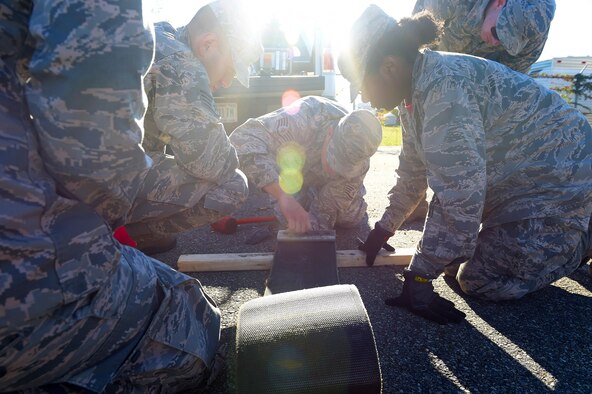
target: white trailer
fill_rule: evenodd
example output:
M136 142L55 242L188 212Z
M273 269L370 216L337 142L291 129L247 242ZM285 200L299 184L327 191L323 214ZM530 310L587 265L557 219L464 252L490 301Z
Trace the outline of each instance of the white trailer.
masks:
M586 75L592 75L592 56L583 56L581 57L573 56L567 57L559 57L537 62L530 67L529 75L535 79L544 86L551 88L560 88L569 86L570 82L560 78L550 78L544 76L555 75L560 75L573 76L579 73ZM583 97L576 97L572 94L571 96L565 97L569 102L583 112L592 124L592 99L587 99Z

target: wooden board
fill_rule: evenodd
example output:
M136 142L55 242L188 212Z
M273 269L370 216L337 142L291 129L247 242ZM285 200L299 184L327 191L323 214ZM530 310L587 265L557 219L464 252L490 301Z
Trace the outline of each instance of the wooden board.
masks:
M195 254L181 255L178 260L178 269L182 272L201 272L226 271L270 270L273 257L273 253L229 253L227 254ZM407 266L410 262L415 250L414 248L401 248L391 253L383 251L377 256L374 266ZM347 267L366 267L365 258L365 253L358 250L343 250L337 252L337 266L342 268Z

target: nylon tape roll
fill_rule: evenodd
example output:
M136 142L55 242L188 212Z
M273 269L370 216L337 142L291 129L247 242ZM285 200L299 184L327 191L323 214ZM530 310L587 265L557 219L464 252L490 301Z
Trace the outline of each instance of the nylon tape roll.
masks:
M356 287L352 285L331 286L281 293L249 301L243 305L239 311L237 329L237 388L239 393L377 393L381 393L381 376L377 350L371 325L366 310Z
M287 292L311 288L335 285L339 284L336 255L335 238L335 231L318 231L297 235L281 230L278 234L278 241L269 276L266 282L266 288L265 295Z

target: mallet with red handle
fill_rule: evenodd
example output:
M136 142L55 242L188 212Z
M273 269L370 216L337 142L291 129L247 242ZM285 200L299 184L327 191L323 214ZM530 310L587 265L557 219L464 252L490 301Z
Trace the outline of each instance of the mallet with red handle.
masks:
M226 216L211 224L211 229L219 233L226 234L232 234L236 232L238 225L243 224L259 223L268 222L272 222L276 220L275 216L252 217L246 218L237 219L229 216Z

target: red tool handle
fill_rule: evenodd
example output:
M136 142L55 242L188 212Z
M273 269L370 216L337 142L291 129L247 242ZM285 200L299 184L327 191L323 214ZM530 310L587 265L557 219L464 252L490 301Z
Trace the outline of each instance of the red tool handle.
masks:
M276 220L275 216L265 216L261 217L253 217L237 219L236 222L238 224L260 223L265 222L272 222Z

